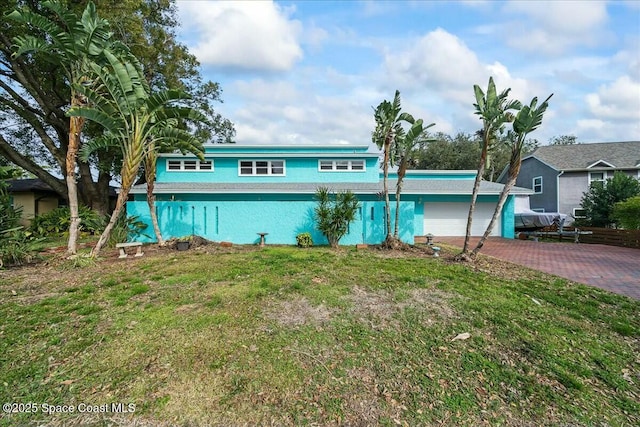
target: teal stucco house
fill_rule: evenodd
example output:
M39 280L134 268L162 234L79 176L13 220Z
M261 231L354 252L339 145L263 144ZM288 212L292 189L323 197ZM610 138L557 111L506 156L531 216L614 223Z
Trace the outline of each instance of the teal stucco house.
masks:
M239 244L253 244L259 241L259 233L268 233L266 241L273 244L296 244L296 234L310 232L316 244L327 243L314 226L314 195L318 187L325 186L335 191L351 190L362 203L357 220L351 223L348 235L341 240L341 244L380 243L385 239L385 208L382 196L383 182L379 161L380 153L365 146L341 145L319 146L212 144L205 146L205 160L201 161L194 156L178 154L162 154L157 163L156 206L160 227L165 239L196 235L215 241L227 241ZM414 243L416 237L430 233L436 236L459 236L465 234L467 215L476 171L449 171L416 170L408 172L404 182L400 208L400 238L407 243ZM482 235L493 213L503 184L482 181L471 234ZM515 188L506 203L493 234L511 239L514 235L514 194L528 194L530 190ZM146 197L146 185L133 187L127 206L127 215L136 215L152 229ZM395 176L390 174L389 192L395 192ZM392 227L395 214L395 200L392 204Z

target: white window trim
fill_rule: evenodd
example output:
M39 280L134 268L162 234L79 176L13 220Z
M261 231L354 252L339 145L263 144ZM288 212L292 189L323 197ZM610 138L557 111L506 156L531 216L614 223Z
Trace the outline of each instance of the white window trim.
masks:
M541 176L537 176L532 179L532 189L534 190L534 194L542 194L543 192L543 177ZM540 181L539 185L540 189L540 191L537 191L535 190L536 186L536 180L539 179Z
M196 160L190 159L167 159L166 166L166 171L169 172L214 172L214 163L213 159L208 159L203 162L207 163L211 163L211 169L201 169L201 161L197 159ZM196 169L185 169L185 162L191 162L196 161ZM169 162L180 162L180 169L169 169Z
M581 210L584 211L584 209L580 207L578 208L573 208L572 213L573 213L573 217L577 219L578 218L584 218L587 216L576 216L576 212L577 210Z
M366 160L356 160L334 159L319 159L318 162L318 171L321 172L366 172ZM321 169L321 162L332 162L332 169ZM337 169L337 162L348 162L348 166L347 169ZM357 162L362 164L362 169L353 169L353 162Z
M541 213L545 213L545 208L532 208L531 210L535 212Z
M279 177L286 176L286 160L282 159L275 159L271 160L265 159L239 159L238 162L238 176L248 177L249 176L255 177L272 176L277 176ZM267 174L256 174L256 162L267 162ZM272 162L282 162L283 174L272 174ZM252 174L243 174L241 166L242 162L252 162Z
M592 171L594 172L589 172L588 179L588 183L590 187L593 182L601 182L605 183L607 179L607 171ZM592 179L592 174L594 174L595 173L601 174L603 175L603 179L602 180L598 179Z

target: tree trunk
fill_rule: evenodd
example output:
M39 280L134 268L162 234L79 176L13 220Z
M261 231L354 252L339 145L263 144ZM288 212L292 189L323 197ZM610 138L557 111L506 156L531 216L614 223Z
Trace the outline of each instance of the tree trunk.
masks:
M383 190L385 198L385 213L386 235L386 241L389 241L391 237L390 205L388 186L389 154L391 144L390 137L387 137L385 141L384 152L383 175Z
M58 195L66 200L68 199L67 188L65 181L55 177L39 165L34 162L28 157L24 156L16 150L0 135L0 155L4 156L6 159L18 166L34 174L38 178L50 186Z
M486 162L487 154L488 149L487 144L483 144L483 148L481 154L480 162L474 184L468 216L466 230L464 245L462 251L462 255L468 255L469 249L469 243L471 235L472 221L473 216L480 185L484 171Z
M516 181L521 167L521 152L516 153L512 153L511 161L509 165L508 180L500 194L496 208L489 224L483 235L470 255L473 257L480 251L489 235L490 235L500 214L508 196Z
M99 253L103 247L108 241L111 233L116 223L124 205L128 197L129 189L125 190L124 187L118 195L115 208L111 215L110 220L105 229L102 233L96 245L91 252L91 257L96 257Z
M395 214L394 237L395 239L400 240L399 235L400 209L400 202L403 180L406 174L407 162L402 158L398 170L398 178L396 186L396 210Z
M69 236L67 252L70 256L77 253L77 242L80 222L79 213L77 186L75 174L76 164L76 157L80 143L80 135L84 121L84 119L77 117L70 117L70 124L69 143L66 158L66 177L68 197L68 201L70 212ZM73 105L78 105L78 100L75 100Z
M166 246L160 229L155 206L154 186L156 177L156 171L157 155L155 151L155 144L151 141L147 149L148 151L145 160L145 173L147 189L147 199L153 228L159 246Z
M96 245L91 252L91 257L96 257L99 253L104 245L108 242L111 232L117 221L121 211L127 200L131 188L134 183L142 161L143 161L143 153L144 145L142 141L138 141L134 136L134 141L127 146L125 146L123 158L123 163L120 174L122 179L121 189L117 199L115 208L105 229L101 235ZM138 129L134 128L131 133L138 136Z

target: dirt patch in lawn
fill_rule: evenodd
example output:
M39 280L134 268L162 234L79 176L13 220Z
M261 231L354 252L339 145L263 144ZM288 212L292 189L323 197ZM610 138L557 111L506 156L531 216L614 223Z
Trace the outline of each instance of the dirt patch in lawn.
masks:
M355 286L348 298L352 305L351 312L359 320L369 324L375 329L384 329L388 327L398 327L397 315L409 308L414 309L424 314L423 319L424 324L432 324L443 319L456 317L455 311L450 306L448 302L453 296L445 292L434 288L428 289L411 289L405 298L399 299L392 293L386 290L372 290Z
M331 319L332 311L324 305L314 306L304 297L298 297L294 299L286 301L280 301L267 305L263 312L266 318L275 321L281 325L291 327L297 327L305 325L319 325L327 323Z

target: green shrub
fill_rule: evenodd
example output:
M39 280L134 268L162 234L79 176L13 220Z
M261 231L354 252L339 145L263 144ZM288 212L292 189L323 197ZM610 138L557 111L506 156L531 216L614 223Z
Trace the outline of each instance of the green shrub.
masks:
M26 262L30 262L36 257L35 252L38 245L42 240L33 237L31 233L27 232L21 227L0 231L0 268L5 266L14 265L20 265Z
M6 191L6 186L2 185L0 189L0 267L11 265L19 265L25 262L30 262L34 257L35 245L40 242L40 239L34 239L31 233L25 231L23 227L18 224L21 216L21 209L17 209L12 206L10 197Z
M48 236L52 234L61 234L68 230L70 222L70 212L68 207L59 207L49 212L36 216L31 222L30 230L37 236ZM81 220L80 227L81 231L93 234L100 234L106 225L106 218L84 206L80 206L79 211L79 215Z
M612 216L619 224L622 228L630 230L634 229L636 230L640 230L640 196L637 196L628 198L624 201L615 203Z
M150 237L150 236L142 232L149 226L142 221L140 221L138 216L126 216L124 209L114 226L109 238L107 245L113 247L118 243L130 241L134 241L141 236Z
M301 233L296 236L297 246L305 248L313 246L313 242L311 234L307 232L303 232L305 233Z
M319 187L315 196L319 204L315 209L315 217L318 229L327 239L331 247L337 247L340 239L347 233L350 222L354 220L359 207L359 203L355 195L350 191L340 192L332 196L329 190L324 187Z

